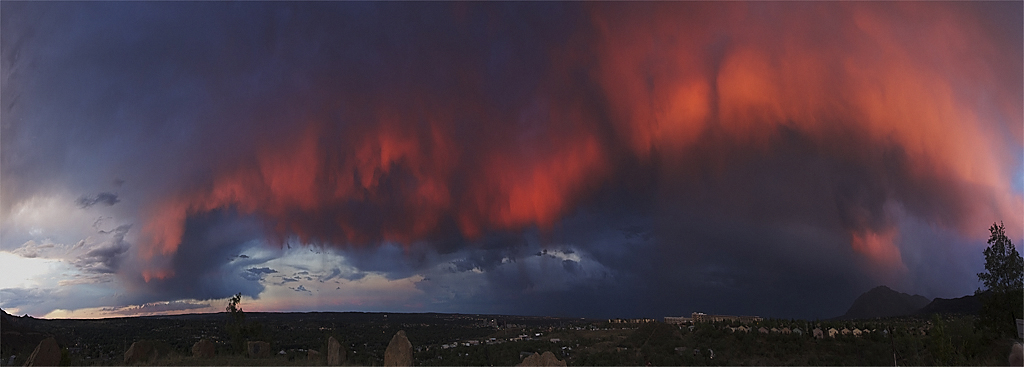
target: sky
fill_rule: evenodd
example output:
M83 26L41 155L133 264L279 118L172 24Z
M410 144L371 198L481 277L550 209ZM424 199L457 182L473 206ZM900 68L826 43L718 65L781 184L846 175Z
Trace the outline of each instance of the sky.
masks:
M579 3L95 2L3 2L0 11L0 305L11 314L53 318L87 318L222 311L230 296L241 292L245 311L333 311L442 312L610 318L679 316L697 312L811 319L841 316L859 294L879 285L931 298L964 296L978 290L989 226L1001 221L1018 249L1024 241L1024 10L1021 2L761 2Z

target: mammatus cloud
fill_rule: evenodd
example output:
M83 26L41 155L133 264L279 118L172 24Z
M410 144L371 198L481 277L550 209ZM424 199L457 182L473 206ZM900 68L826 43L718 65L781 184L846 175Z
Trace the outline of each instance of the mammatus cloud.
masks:
M447 269L428 278L469 285L483 282L521 298L599 299L615 290L637 298L696 304L700 300L657 296L672 288L737 300L779 294L845 297L834 285L855 288L881 282L942 289L921 276L937 263L959 262L992 221L1004 220L1019 237L1024 201L1014 182L1021 177L1022 110L1020 17L1020 4L705 3L611 4L366 5L306 4L180 4L76 5L71 11L47 11L48 5L5 4L3 116L3 215L13 215L18 203L55 190L102 193L75 201L81 209L120 211L133 231L81 258L83 270L118 273L139 304L171 299L213 299L238 292L256 297L271 284L312 291L318 282L405 279ZM317 274L298 274L265 265L276 254L250 258L241 251L306 246L343 251L352 268L326 266ZM543 282L529 272L550 272L571 282ZM426 292L448 293L433 280L414 283ZM955 237L930 254L926 238ZM21 251L24 257L44 252L41 238ZM494 292L484 299L528 306ZM113 176L122 197L105 192Z

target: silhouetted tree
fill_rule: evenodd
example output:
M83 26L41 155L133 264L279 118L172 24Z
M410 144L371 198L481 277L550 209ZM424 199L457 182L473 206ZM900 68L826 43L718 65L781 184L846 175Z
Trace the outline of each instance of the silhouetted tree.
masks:
M990 228L989 246L984 251L986 272L977 274L978 278L984 283L984 290L980 289L976 292L981 298L983 305L980 316L980 321L983 327L992 331L999 336L1016 334L1015 319L1024 317L1024 260L1006 235L1004 225L994 223Z
M236 353L244 353L246 341L250 338L258 336L262 331L262 325L252 322L245 322L245 314L243 310L240 306L241 296L241 292L231 297L225 310L229 312L230 319L228 323L227 328L232 344L232 346Z

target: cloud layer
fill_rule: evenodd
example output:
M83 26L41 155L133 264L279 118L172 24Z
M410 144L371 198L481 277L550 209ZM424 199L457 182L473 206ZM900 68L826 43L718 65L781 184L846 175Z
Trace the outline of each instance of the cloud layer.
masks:
M278 288L311 296L306 305L337 304L320 291L349 289L380 308L579 315L659 315L700 310L806 317L832 317L860 292L880 283L933 296L954 297L973 290L987 224L1003 219L1014 238L1022 238L1022 118L1020 4L651 3L647 4L225 4L219 3L7 4L3 5L2 218L0 248L28 257L38 256L47 244L76 243L81 234L112 237L66 259L84 274L113 274L126 293L107 307L220 298L239 292L274 305ZM44 198L72 198L64 206L118 225L113 229L72 230L79 225L59 226L46 234L31 231L60 222L42 220ZM301 277L273 261L302 258L294 249L306 248L323 257L316 273ZM373 288L401 289L402 299L374 297ZM935 274L937 265L955 270L950 274Z

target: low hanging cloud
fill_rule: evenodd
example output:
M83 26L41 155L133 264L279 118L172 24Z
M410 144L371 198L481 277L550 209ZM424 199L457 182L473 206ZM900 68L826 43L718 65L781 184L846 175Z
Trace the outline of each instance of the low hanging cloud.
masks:
M55 244L47 242L39 243L33 240L30 240L14 250L12 253L27 258L35 258L39 257L44 253L55 247Z
M102 192L92 197L87 197L85 196L78 198L75 202L78 207L84 209L91 207L97 204L102 204L108 206L112 206L120 202L120 200L117 195L112 193L106 192Z
M98 231L102 234L111 234L110 238L99 245L91 247L90 250L83 255L77 257L73 262L75 266L87 272L98 273L116 273L130 248L132 246L124 240L132 225L122 225L111 231Z
M277 273L277 271L267 267L257 268L253 267L245 270L241 273L241 277L247 280L253 281L257 281L263 279L264 274L268 274Z
M171 312L209 308L210 303L193 301L186 301L178 300L180 301L147 303L148 304L125 306L100 308L100 312L113 315L128 315L151 314L157 314Z

